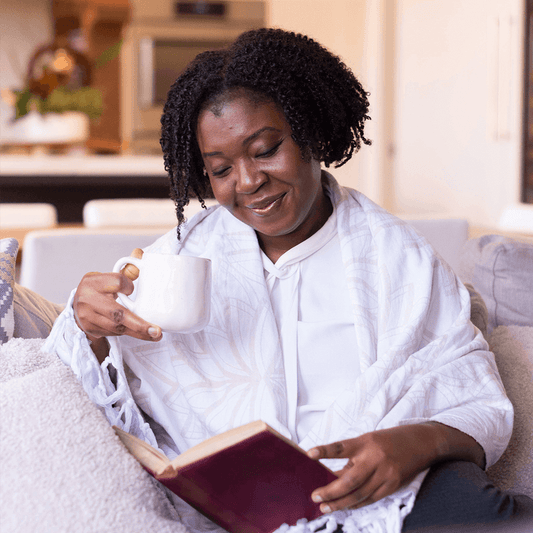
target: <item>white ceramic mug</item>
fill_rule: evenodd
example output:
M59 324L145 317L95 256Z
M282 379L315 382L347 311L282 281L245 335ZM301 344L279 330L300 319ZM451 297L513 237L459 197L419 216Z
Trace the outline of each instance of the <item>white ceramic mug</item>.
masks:
M118 272L128 263L135 265L139 270L134 300L123 294L118 293L118 302L148 322L159 326L163 331L170 332L191 333L199 331L207 325L210 315L211 289L211 261L205 258L177 255L150 253L144 253L141 259L130 257L123 257L116 262L113 271Z

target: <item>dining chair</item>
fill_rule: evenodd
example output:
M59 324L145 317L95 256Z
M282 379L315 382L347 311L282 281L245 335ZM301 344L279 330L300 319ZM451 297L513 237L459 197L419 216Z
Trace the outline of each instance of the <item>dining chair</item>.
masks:
M97 199L89 200L83 207L83 221L85 226L90 228L107 227L117 227L126 226L133 227L165 226L172 227L177 224L177 220L174 203L171 199L133 198L123 198L119 199ZM189 218L202 209L199 201L192 198L184 210L186 218ZM216 200L205 200L206 206L217 205Z
M21 228L44 228L51 227L57 224L57 210L54 205L47 203L0 203L0 229Z
M122 257L129 256L135 248L144 248L168 231L167 227L135 228L124 228L119 231L115 229L92 229L80 227L81 228L59 228L31 231L24 237L20 270L20 285L32 290L54 303L65 304L68 300L70 293L79 283L85 274L92 271L107 272L111 271L116 261Z

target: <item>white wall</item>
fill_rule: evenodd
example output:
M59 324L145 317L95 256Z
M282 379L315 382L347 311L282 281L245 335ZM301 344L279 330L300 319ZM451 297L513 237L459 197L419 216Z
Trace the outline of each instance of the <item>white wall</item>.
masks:
M397 34L395 100L395 153L394 168L395 208L406 212L434 211L466 217L474 224L489 227L497 227L499 218L506 206L518 201L521 175L523 57L522 53L524 0L397 0Z

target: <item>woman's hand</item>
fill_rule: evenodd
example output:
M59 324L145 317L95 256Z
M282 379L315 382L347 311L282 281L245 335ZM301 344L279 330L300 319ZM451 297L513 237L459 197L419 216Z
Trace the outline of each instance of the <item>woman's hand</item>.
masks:
M321 502L321 510L325 513L346 508L355 509L374 502L392 493L411 481L419 473L441 460L470 460L483 466L484 452L480 445L471 437L456 429L434 422L407 425L371 432L358 437L310 449L308 454L312 459L333 458L349 458L348 462L342 470L338 472L339 478L328 485L314 491L312 497L315 502Z
M159 327L145 321L121 305L116 300L118 292L128 295L132 293L134 289L133 281L138 275L138 270L132 265L127 265L121 273L89 273L84 276L78 287L73 300L73 306L76 323L85 333L92 344L93 350L101 363L108 354L108 345L104 338L108 336L126 335L145 340L157 341L161 339L162 333ZM142 257L142 250L137 249L132 253L132 257Z

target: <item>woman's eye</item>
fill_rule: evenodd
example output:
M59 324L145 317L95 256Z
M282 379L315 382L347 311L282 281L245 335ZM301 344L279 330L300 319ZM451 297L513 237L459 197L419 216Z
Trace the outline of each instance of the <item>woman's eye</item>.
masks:
M223 167L223 168L215 170L212 170L212 174L214 177L218 177L222 176L228 171L230 167Z
M259 153L256 157L268 157L274 155L277 151L281 144L282 144L283 140L281 140L275 145L271 148L265 151Z

